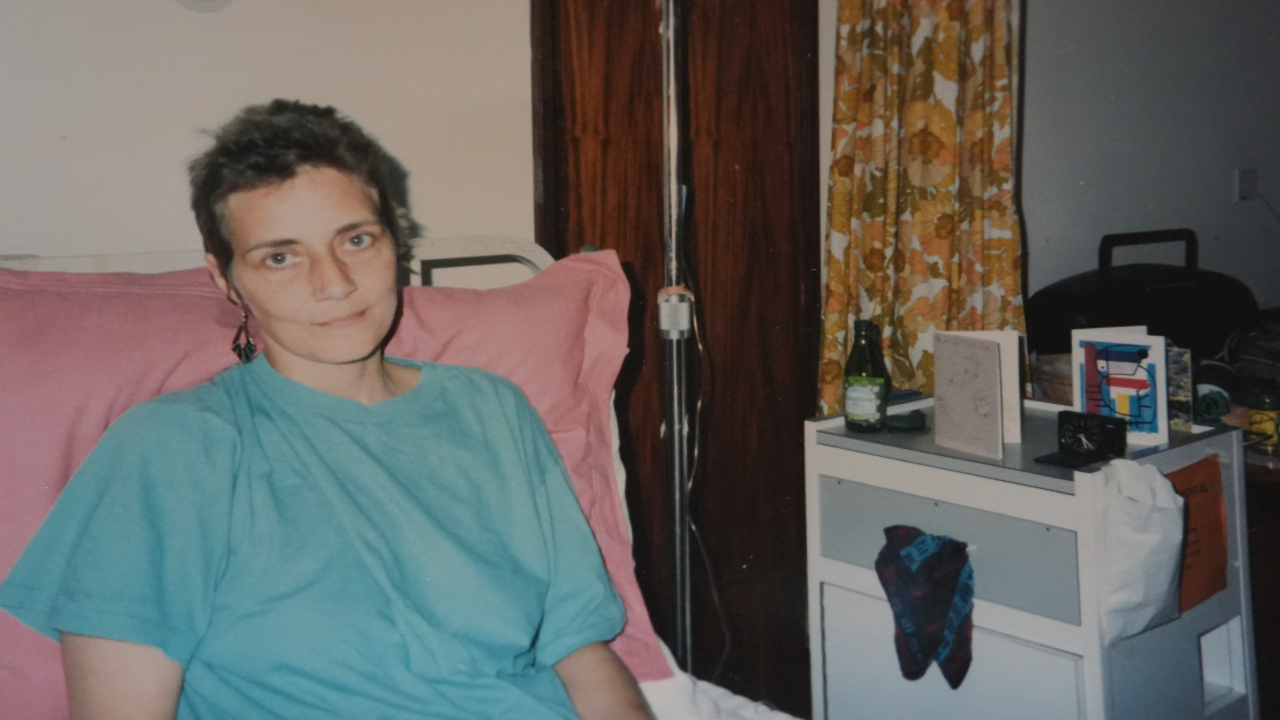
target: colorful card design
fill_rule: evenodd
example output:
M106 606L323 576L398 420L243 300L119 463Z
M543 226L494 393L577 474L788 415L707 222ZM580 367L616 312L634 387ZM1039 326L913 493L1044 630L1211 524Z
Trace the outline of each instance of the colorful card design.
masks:
M1155 445L1168 443L1168 411L1165 338L1133 332L1139 328L1100 328L1072 331L1073 377L1073 406L1075 410L1124 419L1129 423L1128 441L1129 445Z
M1174 431L1193 432L1194 404L1194 395L1192 371L1192 359L1190 350L1169 346L1166 350L1166 370L1168 377L1168 406L1169 428Z

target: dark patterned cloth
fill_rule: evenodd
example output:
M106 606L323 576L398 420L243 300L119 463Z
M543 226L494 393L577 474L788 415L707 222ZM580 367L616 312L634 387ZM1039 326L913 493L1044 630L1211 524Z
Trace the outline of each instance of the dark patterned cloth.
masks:
M923 676L932 662L936 661L950 687L954 689L960 686L971 664L972 618L974 578L965 543L944 536L927 534L915 527L896 525L884 529L886 543L877 557L875 569L888 598L895 621L895 645L902 673L906 679L915 680Z

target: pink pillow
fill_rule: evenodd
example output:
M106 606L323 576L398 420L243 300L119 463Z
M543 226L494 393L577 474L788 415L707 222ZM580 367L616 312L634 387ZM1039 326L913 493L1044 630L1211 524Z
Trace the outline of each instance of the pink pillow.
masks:
M206 380L235 361L229 346L239 316L201 269L151 275L36 273L0 269L0 522L0 578L6 576L66 482L108 425L128 407L162 393L186 388ZM629 616L626 627L613 646L641 682L670 676L635 580L630 542L614 482L608 396L626 350L629 286L612 251L562 260L522 285L484 291L418 287L405 289L403 319L388 351L391 355L479 367L502 374L521 386L543 418L564 460ZM49 720L68 716L58 646L0 612L0 720Z

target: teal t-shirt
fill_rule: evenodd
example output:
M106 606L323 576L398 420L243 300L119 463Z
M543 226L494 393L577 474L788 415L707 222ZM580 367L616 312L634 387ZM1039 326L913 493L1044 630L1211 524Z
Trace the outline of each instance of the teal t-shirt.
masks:
M51 638L62 631L155 645L186 668L178 719L323 718L573 718L574 710L552 664L589 642L611 639L623 627L623 611L554 446L536 413L515 386L491 373L424 363L418 386L401 396L369 407L292 383L261 358L189 391L162 396L129 410L111 427L74 477L0 590L0 606Z

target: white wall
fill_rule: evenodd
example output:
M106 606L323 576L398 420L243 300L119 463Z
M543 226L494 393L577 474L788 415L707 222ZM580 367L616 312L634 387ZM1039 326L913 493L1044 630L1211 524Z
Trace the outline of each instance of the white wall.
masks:
M1280 211L1280 2L1266 0L1025 0L1026 34L1022 180L1024 220L1027 232L1028 294L1056 280L1097 267L1097 244L1104 234L1179 227L1194 228L1201 242L1201 266L1241 278L1253 289L1263 307L1280 306L1280 222L1261 201L1233 202L1233 169L1257 168L1262 191ZM820 42L827 43L820 81L824 146L829 144L836 0L820 0ZM1180 253L1170 250L1121 249L1115 255L1116 262L1182 262ZM824 147L822 212L830 147Z
M13 0L0 14L0 254L68 255L106 252L175 250L199 247L199 238L187 206L185 163L208 144L201 131L217 127L245 105L283 96L337 106L376 136L409 170L414 211L431 236L490 235L533 237L532 143L528 0L235 0L218 12L192 12L173 0L113 0L94 4L72 0Z

